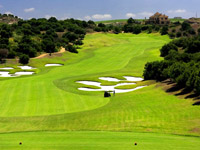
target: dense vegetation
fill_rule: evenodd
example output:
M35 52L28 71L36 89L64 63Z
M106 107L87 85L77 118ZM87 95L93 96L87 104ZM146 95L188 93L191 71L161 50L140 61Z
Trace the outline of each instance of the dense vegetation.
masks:
M12 58L17 57L22 58L21 55L27 55L29 57L36 57L38 52L43 52L52 53L58 51L59 47L63 47L68 51L77 53L78 46L83 44L82 40L83 40L87 30L92 29L96 24L92 21L87 21L89 22L79 20L69 19L61 21L57 20L54 16L49 19L41 18L41 19L19 20L17 24L7 25L9 24L0 24L0 50L1 60L4 58ZM5 50L7 51L6 56L5 54Z
M200 36L196 36L196 37L176 39L165 45L161 48L160 53L161 51L161 56L165 59L161 61L156 61L147 63L145 66L144 77L146 80L153 79L158 80L156 81L161 81L169 78L175 82L180 86L186 87L188 89L193 90L198 94L200 94L200 61L199 63L200 57Z
M4 15L0 14L0 17L5 18L9 21L14 19L16 21L10 22L13 24L0 24L0 62L5 62L5 58L16 58L14 57L25 58L20 55L22 55L29 59L38 55L38 53L45 52L50 54L57 51L62 47L63 47L68 51L75 53L78 53L77 49L83 44L83 40L87 32L111 32L117 34L122 32L129 33L138 34L142 32L149 33L155 32L159 32L163 35L169 34L170 38L185 36L193 36L197 34L195 30L186 21L182 23L178 22L173 22L169 25L162 26L162 25L149 24L145 24L140 20L136 20L132 18L129 18L126 23L106 24L100 22L97 24L90 20L89 22L72 19L62 20L58 20L54 17L47 19L43 18L37 19L24 20L20 19L16 16L3 14ZM20 62L24 62L21 59ZM200 32L200 29L197 31Z

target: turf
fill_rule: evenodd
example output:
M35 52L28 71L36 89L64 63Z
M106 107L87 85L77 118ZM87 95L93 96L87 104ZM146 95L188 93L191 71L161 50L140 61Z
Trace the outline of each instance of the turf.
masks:
M141 77L145 62L143 59L150 61L154 60L158 54L158 48L168 41L168 37L161 37L157 35L151 35L143 34L139 35L125 34L116 35L110 34L97 34L95 35L88 35L86 38L84 47L80 50L80 54L76 55L68 61L60 61L45 59L49 63L53 62L65 64L63 67L55 67L47 72L42 71L38 74L30 77L5 80L0 82L0 90L5 92L0 92L0 116L4 117L21 116L37 116L59 114L95 109L108 103L108 100L98 95L79 95L80 92L77 90L77 86L74 82L81 79L83 77L89 78L90 77L102 76L108 72L113 72L108 75L117 75L115 70L120 70L125 75L129 73ZM39 60L32 60L33 67L37 67L37 63L46 64Z
M64 150L62 149L71 150L113 150L142 150L140 149L147 150L159 150L162 146L162 150L192 150L198 150L200 145L200 139L196 137L191 137L172 135L167 135L151 133L139 133L117 132L119 133L113 132L69 132L61 131L63 132L56 131L58 132L38 132L30 133L32 132L24 133L2 134L0 134L0 148L4 150L35 150L42 150L46 149L51 150ZM20 145L19 143L23 143ZM137 143L137 145L134 144Z
M76 90L83 85L74 82L84 80L101 81L97 78L107 76L123 79L124 75L141 77L142 75L145 63L156 60L162 60L159 56L159 49L170 40L167 36L161 36L158 34L141 34L137 35L129 34L88 34L84 40L84 44L79 51L79 55L66 52L59 57L53 57L31 60L30 65L38 68L37 74L29 77L9 78L0 78L0 85L0 103L0 149L67 149L84 149L88 150L93 149L165 149L197 149L199 146L200 126L199 128L200 120L199 118L200 110L198 106L192 106L193 101L189 99L180 99L173 95L166 93L154 83L144 89L122 94L118 94L110 98L103 98L103 92L88 92ZM60 63L65 65L61 67L43 67L47 63ZM7 66L17 66L16 61L10 62ZM137 146L139 147L132 147L135 141L143 144ZM19 147L18 143L21 141L26 143ZM107 82L101 82L104 84L110 84ZM181 136L175 136L174 134L183 135Z

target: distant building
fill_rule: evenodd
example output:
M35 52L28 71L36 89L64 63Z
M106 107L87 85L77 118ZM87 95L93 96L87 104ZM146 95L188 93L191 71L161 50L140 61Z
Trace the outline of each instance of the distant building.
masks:
M154 24L165 25L170 23L170 21L168 17L169 16L167 16L164 14L162 14L157 12L157 13L154 14L154 15L149 18L150 19L145 22L148 24Z

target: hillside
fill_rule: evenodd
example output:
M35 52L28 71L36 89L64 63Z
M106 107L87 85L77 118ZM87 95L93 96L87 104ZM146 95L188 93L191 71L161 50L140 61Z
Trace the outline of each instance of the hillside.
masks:
M0 23L13 24L18 23L19 20L22 20L16 16L10 14L6 15L8 14L2 14L4 15L0 14Z
M31 59L29 65L37 69L36 74L32 76L9 78L1 78L0 83L0 90L5 92L0 92L0 103L1 107L0 112L0 148L5 149L17 149L20 147L31 149L66 149L70 147L71 150L83 149L87 150L91 149L104 150L108 149L119 150L143 149L148 150L163 149L163 143L166 150L169 149L175 150L180 149L191 150L189 149L199 150L199 120L200 107L192 106L193 102L192 99L180 99L173 95L166 93L154 82L142 89L126 93L116 93L116 95L109 98L104 98L101 91L97 92L83 91L77 89L83 86L75 81L95 81L104 84L116 84L116 82L105 82L98 77L114 77L121 80L124 80L123 76L127 76L142 77L144 67L145 63L158 60L162 60L159 50L162 46L170 41L168 35L162 36L159 34L148 34L144 33L137 35L126 33L122 34L96 33L86 35L78 55L67 52L58 57L53 57L37 59ZM48 63L52 64L55 63L64 65L59 67L44 67ZM17 68L18 64L7 64L0 67L12 67ZM141 83L136 83L137 87ZM139 144L136 147L134 143ZM24 144L19 145L20 142Z

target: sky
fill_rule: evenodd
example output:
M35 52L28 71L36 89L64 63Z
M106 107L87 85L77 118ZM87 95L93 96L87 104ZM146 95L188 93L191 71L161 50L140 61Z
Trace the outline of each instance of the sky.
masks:
M0 14L12 14L24 19L37 18L49 18L53 16L61 20L69 18L74 18L84 20L92 20L96 21L103 20L122 19L126 19L131 17L136 19L148 17L152 15L157 12L159 12L167 15L171 18L176 17L181 17L186 18L195 17L197 13L200 18L200 10L199 8L200 4L200 0L0 0Z

